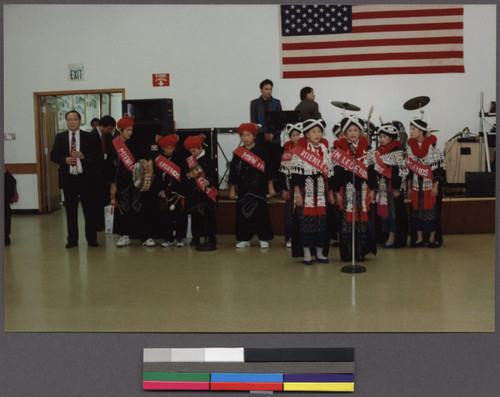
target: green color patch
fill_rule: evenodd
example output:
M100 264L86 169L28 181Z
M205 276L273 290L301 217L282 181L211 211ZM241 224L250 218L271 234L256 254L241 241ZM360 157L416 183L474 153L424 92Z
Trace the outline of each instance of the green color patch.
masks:
M187 382L210 382L210 373L187 373L165 372L143 372L143 381L164 381Z

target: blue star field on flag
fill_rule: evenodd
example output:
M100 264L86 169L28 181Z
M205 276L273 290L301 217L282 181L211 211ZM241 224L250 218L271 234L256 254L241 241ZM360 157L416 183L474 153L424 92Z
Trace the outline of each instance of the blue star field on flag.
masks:
M352 28L352 6L348 5L281 5L282 36L297 36L329 34L344 33L350 33Z

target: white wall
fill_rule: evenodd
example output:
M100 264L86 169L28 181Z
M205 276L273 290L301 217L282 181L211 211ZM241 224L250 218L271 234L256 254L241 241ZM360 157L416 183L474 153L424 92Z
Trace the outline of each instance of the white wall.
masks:
M402 106L405 101L416 96L429 96L432 100L424 109L432 127L441 130L438 135L440 145L466 126L477 134L480 92L484 92L486 105L496 99L496 5L465 5L464 54L465 74L382 76L280 80L279 61L278 5L22 5L6 4L4 8L4 58L5 132L16 132L17 140L5 142L5 163L35 163L36 159L34 135L33 92L44 91L115 88L125 88L127 99L154 98L174 98L174 115L178 128L233 127L249 120L249 101L259 96L258 83L266 77L274 81L274 96L281 99L284 109L293 109L299 100L299 89L307 85L313 87L322 113L330 128L341 116L340 110L329 104L333 100L346 101L361 107L360 116L366 117L370 106L374 105L373 120L400 120L407 126L410 119L419 115L417 111L405 111ZM68 81L67 65L82 62L85 66L85 80L80 82ZM171 87L152 87L152 73L170 73ZM23 184L21 195L37 196L36 176L28 176L33 182ZM220 136L225 152L234 147L235 137Z

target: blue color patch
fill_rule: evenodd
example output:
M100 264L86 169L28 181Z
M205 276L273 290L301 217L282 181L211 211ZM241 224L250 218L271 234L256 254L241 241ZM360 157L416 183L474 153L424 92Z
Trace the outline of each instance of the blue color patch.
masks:
M211 382L244 382L257 383L261 382L266 383L283 383L283 374L251 373L211 373Z

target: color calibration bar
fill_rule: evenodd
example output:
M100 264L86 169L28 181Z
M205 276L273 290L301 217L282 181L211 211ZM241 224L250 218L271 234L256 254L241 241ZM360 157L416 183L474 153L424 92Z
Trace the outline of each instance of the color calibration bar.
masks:
M181 348L145 348L143 355L143 390L150 390L258 391L354 392L354 348Z

